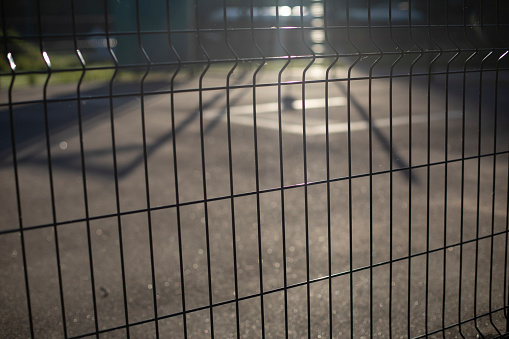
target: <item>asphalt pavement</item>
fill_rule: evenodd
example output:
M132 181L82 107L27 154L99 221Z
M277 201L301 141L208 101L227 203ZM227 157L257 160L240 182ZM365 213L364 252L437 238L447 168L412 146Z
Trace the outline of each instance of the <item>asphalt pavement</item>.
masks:
M162 338L181 338L186 328L189 338L231 337L259 338L303 337L334 338L399 338L424 336L441 337L443 327L448 338L477 336L478 330L488 338L505 329L506 285L509 120L506 73L495 83L494 72L426 76L426 71L387 78L387 67L369 78L369 68L355 67L349 76L348 64L337 63L329 73L329 61L316 62L305 72L296 61L281 72L285 59L262 65L240 65L229 78L226 66L177 74L173 86L168 82L114 83L111 101L109 84L84 84L78 102L76 85L49 85L45 101L42 87L15 89L12 111L5 105L0 108L0 338L26 338L33 331L36 338L72 337L93 337L98 329L102 338L125 338L127 321L131 338L155 338L154 316L160 318L157 329ZM12 131L17 159L13 162ZM498 106L493 103L498 90Z

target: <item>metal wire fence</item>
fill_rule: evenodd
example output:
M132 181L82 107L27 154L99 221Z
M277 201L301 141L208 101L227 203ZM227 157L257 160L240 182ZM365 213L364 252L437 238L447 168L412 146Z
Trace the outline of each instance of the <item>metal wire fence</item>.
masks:
M241 338L322 337L339 338L504 337L509 329L508 263L509 83L509 7L505 1L449 0L404 1L387 0L113 1L1 1L0 130L0 337L132 338Z

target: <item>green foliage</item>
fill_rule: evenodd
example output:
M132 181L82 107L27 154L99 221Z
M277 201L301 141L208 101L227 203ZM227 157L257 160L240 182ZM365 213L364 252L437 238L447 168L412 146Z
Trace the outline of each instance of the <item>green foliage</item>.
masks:
M38 47L35 43L26 40L19 37L17 33L9 29L5 38L2 32L0 36L3 39L7 39L7 44L9 49L7 53L12 53L12 57L16 65L16 70L35 71L43 70L45 67L43 59ZM4 54L0 62L0 70L2 73L10 71L10 66L7 58L7 54L3 53Z

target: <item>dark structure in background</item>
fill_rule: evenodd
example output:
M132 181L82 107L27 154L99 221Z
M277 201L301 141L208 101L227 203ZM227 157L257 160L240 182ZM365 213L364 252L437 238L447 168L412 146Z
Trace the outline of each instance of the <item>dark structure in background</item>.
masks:
M506 337L509 332L508 255L508 143L509 1L500 0L259 0L96 0L82 1L38 0L0 1L0 306L0 337L122 338L127 337L377 337ZM321 152L324 164L308 160ZM384 154L389 161L374 162ZM307 124L315 117L321 124Z
M225 28L229 30L229 43L239 57L250 58L260 53L244 41L251 39L250 27L255 27L254 36L264 56L305 55L310 53L300 41L302 26L309 44L311 32L318 29L312 27L311 1L302 1L297 4L290 1L279 1L277 7L274 1L258 1L254 4L253 19L251 23L251 8L248 2L227 1L225 14L222 5L214 1L201 3L196 12L194 4L184 1L171 1L169 6L170 28L167 22L166 4L160 0L149 1L140 6L138 24L136 7L133 3L121 1L110 1L106 3L95 0L85 3L75 3L73 18L71 3L62 4L58 1L45 1L37 5L30 2L9 2L5 4L6 26L13 39L8 40L8 49L14 52L20 49L19 45L27 42L37 46L41 34L43 48L49 52L73 51L73 24L78 41L78 46L87 59L111 62L111 58L105 48L106 28L113 48L120 64L145 64L146 60L142 52L131 47L137 43L137 25L142 32L141 41L144 49L152 63L176 62L176 56L167 46L167 32L169 27L173 46L183 60L201 60L207 58L200 49L197 38L212 59L234 58L225 44ZM452 0L447 2L439 1L422 2L392 1L390 8L385 0L374 0L369 3L370 8L368 21L368 2L335 1L328 4L326 22L330 31L328 40L341 51L351 53L355 52L376 53L383 51L396 51L399 45L404 48L415 48L415 43L409 36L408 26L412 26L413 35L424 48L450 47L452 39L460 47L472 45L479 47L501 47L507 43L508 5L504 2L495 4L495 0L487 2ZM373 28L371 33L376 45L369 39L369 25ZM44 62L39 58L33 65L41 66ZM295 29L275 30L276 24L282 27ZM278 33L282 40L284 49L278 43ZM350 31L351 41L347 40L347 26ZM278 19L276 15L276 7L280 8ZM428 37L428 25L432 26ZM429 42L429 37L433 40L434 46Z

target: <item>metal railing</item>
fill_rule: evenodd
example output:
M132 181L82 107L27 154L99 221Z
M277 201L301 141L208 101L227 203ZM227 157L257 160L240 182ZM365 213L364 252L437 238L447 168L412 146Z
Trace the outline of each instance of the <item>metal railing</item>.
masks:
M213 1L88 1L84 3L35 0L21 3L1 1L0 122L0 337L225 338L329 337L334 338L505 337L509 329L508 262L509 142L508 88L509 6L503 1L446 0L408 1L387 0Z

